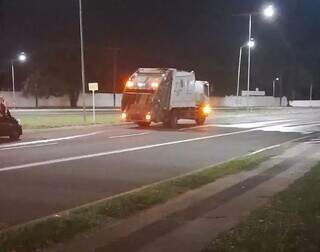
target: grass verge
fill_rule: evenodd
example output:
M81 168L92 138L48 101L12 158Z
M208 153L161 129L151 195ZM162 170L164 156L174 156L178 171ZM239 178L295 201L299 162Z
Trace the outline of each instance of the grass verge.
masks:
M4 252L19 251L34 251L48 247L55 243L65 241L82 232L88 231L102 223L119 219L126 217L151 207L157 204L163 203L174 197L193 189L197 188L212 182L219 178L226 175L233 174L246 170L256 168L258 164L267 159L268 155L257 154L230 161L226 163L193 173L145 187L142 189L118 196L102 202L70 211L68 214L61 214L60 216L52 217L4 232L0 233L0 251Z
M83 119L82 115L51 115L45 116L23 115L18 117L21 122L24 129L37 129L52 128L70 126L74 126L89 125L93 124L92 115L87 115L87 122L85 123ZM96 114L96 124L114 124L120 122L120 118L119 114L108 114L104 115Z
M320 163L302 178L298 180L287 189L274 197L270 204L253 212L244 222L234 229L217 237L205 251L210 252L217 251L221 252L226 251L284 251L320 251L320 198L318 194L320 191Z

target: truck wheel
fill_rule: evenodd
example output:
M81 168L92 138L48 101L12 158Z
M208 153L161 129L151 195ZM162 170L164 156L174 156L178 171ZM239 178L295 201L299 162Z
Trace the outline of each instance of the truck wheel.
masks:
M150 126L151 124L151 122L137 122L137 124L139 127L146 128Z
M196 124L200 126L203 125L204 125L206 118L207 117L202 116L198 116L195 121L196 121Z
M172 128L176 128L178 123L178 116L176 112L176 111L173 110L171 113L170 118L170 127Z

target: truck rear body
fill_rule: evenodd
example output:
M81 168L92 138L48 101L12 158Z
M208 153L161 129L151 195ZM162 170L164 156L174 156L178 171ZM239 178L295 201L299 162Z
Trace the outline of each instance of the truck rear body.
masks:
M195 120L200 117L202 119L208 116L202 113L203 107L208 105L208 94L204 93L204 89L199 89L199 85L195 79L194 72L177 71L176 69L146 68L141 68L131 76L126 85L122 102L122 118L127 121L134 122L142 126L146 126L153 122L162 122L166 124L171 124L179 119L190 119Z

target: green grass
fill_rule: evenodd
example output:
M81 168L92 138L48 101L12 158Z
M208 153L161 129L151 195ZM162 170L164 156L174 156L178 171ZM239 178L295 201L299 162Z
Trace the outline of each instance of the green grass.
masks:
M87 115L87 122L84 122L82 115L51 115L45 116L43 115L39 116L23 115L18 117L21 122L24 129L37 129L52 128L69 126L73 126L88 125L93 124L93 120L92 115ZM115 124L121 121L119 114L114 114L100 115L99 113L96 117L96 124Z
M255 168L260 163L268 157L260 155L254 155L231 161L227 163L209 168L196 173L177 178L167 181L127 194L112 199L92 206L78 209L73 211L66 216L56 217L7 232L0 234L0 252L23 251L33 251L50 246L55 243L65 241L73 237L78 234L88 231L99 225L115 220L127 217L136 213L142 211L155 205L163 203L181 194L212 182L219 178L229 174L239 173L238 172Z
M308 251L312 252L320 251L320 198L319 194L320 190L320 163L302 178L298 180L285 191L275 196L270 204L253 212L248 219L232 230L217 237L208 248L203 251L207 252L219 251L250 251L255 252L271 251L275 252L296 251Z

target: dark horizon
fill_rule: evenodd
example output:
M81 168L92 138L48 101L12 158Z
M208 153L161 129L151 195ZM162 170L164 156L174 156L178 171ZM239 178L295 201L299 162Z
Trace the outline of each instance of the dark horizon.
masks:
M83 0L84 8L84 29L86 57L86 68L87 82L98 81L103 91L111 91L112 83L112 56L107 47L120 47L118 58L118 91L122 90L123 85L130 74L140 67L172 67L188 70L195 70L197 79L208 80L214 87L216 96L235 94L239 47L247 40L248 19L235 14L258 11L267 2L250 0L242 1L211 1L207 0L196 3L192 1L158 1L154 2L142 0L138 1L93 1ZM253 18L253 36L257 42L257 47L253 50L252 61L252 89L257 88L264 90L271 95L273 77L282 76L283 94L292 98L307 99L310 83L314 85L315 98L320 99L320 85L318 69L320 65L320 49L316 46L320 43L318 11L320 4L311 0L278 0L271 2L278 8L278 17L273 21L266 21L259 17ZM0 30L1 36L0 45L0 89L10 89L10 60L19 50L30 54L30 61L23 66L17 66L17 85L20 89L22 81L36 69L47 64L48 57L61 55L60 67L69 72L80 83L78 0L44 2L40 0L0 0ZM247 53L245 49L243 61L241 85L242 89L246 88ZM64 65L66 55L70 55L71 64Z

